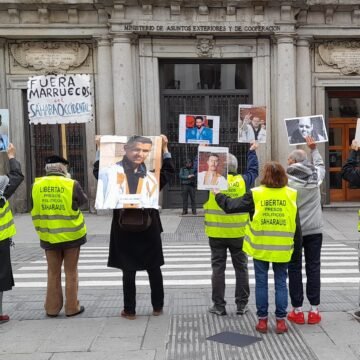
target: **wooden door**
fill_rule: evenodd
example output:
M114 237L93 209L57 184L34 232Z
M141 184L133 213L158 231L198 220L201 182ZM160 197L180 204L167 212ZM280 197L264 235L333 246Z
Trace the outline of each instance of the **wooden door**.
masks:
M349 156L351 143L355 136L356 124L356 118L330 118L329 127L329 162L330 184L330 202L349 201L360 201L360 189L353 188L345 181L341 179L341 167Z

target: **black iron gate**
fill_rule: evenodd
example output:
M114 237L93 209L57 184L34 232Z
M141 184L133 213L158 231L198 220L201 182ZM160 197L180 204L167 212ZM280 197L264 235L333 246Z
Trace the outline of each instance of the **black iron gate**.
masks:
M237 157L239 162L239 171L243 171L246 166L246 152L248 148L248 144L242 144L237 142L238 128L238 105L249 103L249 95L233 94L215 95L217 94L189 94L185 95L171 94L167 93L162 93L162 132L168 135L170 145L169 149L172 154L176 170L176 175L170 185L164 193L163 206L167 208L181 208L182 205L180 180L178 175L181 167L186 159L194 159L197 154L197 150L198 146L193 144L182 144L178 143L179 131L178 126L180 114L203 114L216 115L220 116L220 133L219 146L229 147L229 151ZM201 207L208 195L206 191L197 191L197 206Z

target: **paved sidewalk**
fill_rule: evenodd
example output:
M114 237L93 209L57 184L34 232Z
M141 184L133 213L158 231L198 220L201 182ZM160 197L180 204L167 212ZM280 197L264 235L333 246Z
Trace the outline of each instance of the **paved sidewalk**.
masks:
M353 318L349 312L358 306L358 284L354 283L341 285L323 284L321 308L323 317L321 324L313 326L307 325L297 326L289 324L289 334L277 335L272 331L264 336L255 333L256 311L252 287L249 313L242 317L236 316L233 301L233 287L227 287L229 315L224 317L213 316L206 311L211 301L210 286L188 287L166 286L165 314L159 317L151 316L150 296L147 286L138 287L137 303L138 317L134 322L119 317L122 301L122 288L80 288L81 303L85 305L86 311L77 318L66 318L63 314L55 319L46 318L43 309L45 289L16 288L4 294L4 307L11 317L12 321L0 325L0 360L106 360L173 360L224 359L319 360L338 359L351 360L360 359L360 323ZM188 217L188 221L183 221L179 210L164 210L161 215L164 228L164 244L178 245L207 244L202 228L201 218ZM326 209L324 213L325 223L325 241L329 243L341 243L353 248L355 255L358 242L357 223L357 210ZM29 214L15 216L15 221L18 231L13 261L15 273L18 267L42 256ZM111 216L86 214L89 237L88 246L106 246L108 242ZM227 330L261 337L262 341L244 348L240 348L206 341L206 337ZM273 286L269 285L271 306L273 308ZM274 320L271 316L270 323L274 326Z

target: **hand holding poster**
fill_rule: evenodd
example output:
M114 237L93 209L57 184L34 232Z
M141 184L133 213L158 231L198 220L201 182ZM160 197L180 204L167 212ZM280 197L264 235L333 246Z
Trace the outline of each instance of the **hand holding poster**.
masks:
M159 136L153 137L137 136L130 137L124 136L101 136L100 143L100 163L95 208L100 209L141 208L158 208L159 196L159 182L161 165L162 147L162 138Z
M303 144L307 144L305 139L307 136L311 136L315 142L327 142L328 138L324 121L323 115L315 115L313 116L308 116L284 119L287 131L289 144L292 145Z
M194 115L180 114L179 117L179 143L209 144L219 144L219 127L220 117L211 115Z
M245 143L249 143L255 140L261 143L266 143L266 106L261 106L247 105L239 104L238 125L238 142Z
M227 166L228 162L228 148L223 147L219 147L199 146L198 151L198 190L208 190L212 189L227 190L228 188L227 178L228 168Z
M27 94L29 118L31 124L54 124L77 123L84 123L92 120L92 98L90 82L90 76L77 74L75 75L50 75L36 76L29 78L28 83Z

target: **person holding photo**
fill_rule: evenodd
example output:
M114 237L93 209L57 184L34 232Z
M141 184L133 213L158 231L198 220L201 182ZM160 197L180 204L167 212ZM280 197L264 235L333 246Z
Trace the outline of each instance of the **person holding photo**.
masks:
M14 281L11 263L10 252L10 247L12 243L12 238L16 233L16 229L13 221L13 217L8 199L12 196L23 180L24 176L22 173L20 163L15 158L15 147L10 143L8 147L7 154L8 156L10 169L8 175L0 175L0 216L1 220L0 235L0 324L9 321L10 317L3 312L3 292L11 290L14 285Z
M214 189L215 198L219 206L227 213L250 212L250 221L246 226L242 251L253 257L255 274L255 293L258 321L255 329L259 332L264 333L268 332L268 273L271 262L273 267L275 287L275 297L276 333L281 334L288 331L286 320L288 302L287 277L288 262L301 254L301 229L296 201L297 191L288 187L288 180L284 168L277 162L271 161L264 164L260 186L253 188L242 197L232 198Z
M360 143L354 139L351 145L351 151L349 157L343 166L341 171L341 175L343 180L347 181L352 188L360 188L360 170L359 165L360 147ZM353 317L359 321L360 321L360 297L359 300L358 298L359 304L357 311L352 312ZM360 210L358 210L358 225L357 223L358 232L360 232ZM360 267L360 245L358 245L358 255L359 269Z
M161 267L164 263L161 235L163 230L158 209L153 208L137 209L126 208L124 209L114 209L110 233L110 241L108 261L108 267L121 269L123 274L122 280L123 286L123 301L124 305L122 310L120 316L133 321L136 317L136 287L135 280L137 271L145 270L148 274L151 292L151 302L153 309L152 316L158 316L163 313L164 299L164 291ZM171 155L168 150L168 140L165 135L161 135L162 139L162 151L163 161L160 173L160 190L168 183L175 172L175 170ZM98 179L99 171L99 160L94 163L93 174ZM141 223L136 221L141 219Z

